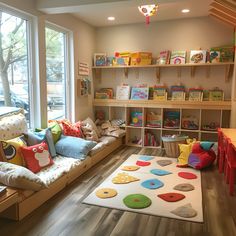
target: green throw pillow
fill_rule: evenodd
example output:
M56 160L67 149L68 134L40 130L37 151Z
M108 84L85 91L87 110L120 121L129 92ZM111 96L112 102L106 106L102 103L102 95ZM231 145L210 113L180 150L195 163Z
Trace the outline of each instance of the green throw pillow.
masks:
M53 137L54 144L56 144L56 142L60 139L62 132L60 125L57 123L53 123L48 126L51 128L51 132Z

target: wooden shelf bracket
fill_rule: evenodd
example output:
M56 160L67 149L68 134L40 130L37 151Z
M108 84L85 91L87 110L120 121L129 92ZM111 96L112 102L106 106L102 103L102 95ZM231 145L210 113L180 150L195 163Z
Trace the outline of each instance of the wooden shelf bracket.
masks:
M160 76L161 72L160 69L161 71L160 67L156 67L156 75L157 83L160 83Z

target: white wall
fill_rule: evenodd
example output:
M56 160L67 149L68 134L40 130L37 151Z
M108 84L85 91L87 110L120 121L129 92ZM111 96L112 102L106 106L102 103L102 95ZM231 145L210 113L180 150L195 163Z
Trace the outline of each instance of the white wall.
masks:
M140 24L127 25L110 27L98 28L96 32L96 52L104 52L111 56L114 55L114 51L129 51L133 52L138 51L148 51L152 52L154 57L158 57L160 50L186 50L188 51L192 49L209 49L210 47L228 44L233 44L233 28L232 28L225 24L208 17L197 18L180 20L176 20L157 22L151 22L150 25ZM168 86L180 83L184 84L187 88L192 87L201 86L207 89L211 89L216 86L222 88L225 92L226 98L230 100L231 88L231 80L225 84L225 73L224 68L213 67L211 70L210 78L206 78L206 73L205 69L196 69L196 74L194 78L190 78L190 69L186 68L182 69L181 78L177 77L176 68L168 69L166 68L161 71L161 83L164 83ZM131 69L127 80L124 75L122 70L118 69L116 70L104 70L101 84L97 80L94 87L97 89L103 87L111 87L115 89L117 85L123 82L132 85L145 82L150 86L157 83L154 70L147 69L137 70Z

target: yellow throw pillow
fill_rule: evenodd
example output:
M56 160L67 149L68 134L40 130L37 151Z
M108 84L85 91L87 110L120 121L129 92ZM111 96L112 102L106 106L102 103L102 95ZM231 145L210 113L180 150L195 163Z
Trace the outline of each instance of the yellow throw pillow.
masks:
M22 156L20 149L21 146L26 146L26 144L22 138L22 136L12 139L8 140L1 140L0 142L2 150L3 156L3 161L18 165L23 166L24 164Z
M187 144L178 144L180 152L180 154L178 158L178 162L177 166L180 167L187 167L188 165L188 160L190 153L191 155L193 144L194 144L198 142L200 142L195 139L188 139L186 140Z

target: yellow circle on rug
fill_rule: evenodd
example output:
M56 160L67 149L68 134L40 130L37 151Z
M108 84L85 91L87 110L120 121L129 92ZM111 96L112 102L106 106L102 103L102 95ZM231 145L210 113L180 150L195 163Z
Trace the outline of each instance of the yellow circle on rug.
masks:
M109 188L103 188L98 190L97 190L95 194L96 194L97 197L102 198L111 198L117 195L117 191L115 189Z
M121 169L124 171L135 171L141 168L137 166L123 166Z
M139 179L126 173L118 173L112 180L113 183L116 184L125 184L136 181L139 181Z

